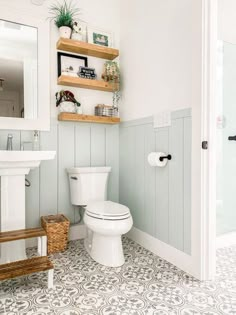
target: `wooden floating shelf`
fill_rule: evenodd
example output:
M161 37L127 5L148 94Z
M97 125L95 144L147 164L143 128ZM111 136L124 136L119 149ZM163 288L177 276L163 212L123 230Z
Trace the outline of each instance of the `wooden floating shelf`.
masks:
M88 43L86 42L78 41L70 39L60 38L57 43L57 49L59 50L66 51L74 53L86 55L104 59L112 60L119 56L119 50L112 48L97 45Z
M58 78L58 85L70 86L74 87L78 87L88 89L99 90L103 91L112 92L115 90L118 90L119 85L110 83L101 80L83 79L85 78L66 76L68 75L63 75Z
M108 117L100 116L86 115L71 113L70 113L63 112L58 115L58 120L61 121L72 121L92 123L112 124L116 124L120 122L120 118L116 117Z

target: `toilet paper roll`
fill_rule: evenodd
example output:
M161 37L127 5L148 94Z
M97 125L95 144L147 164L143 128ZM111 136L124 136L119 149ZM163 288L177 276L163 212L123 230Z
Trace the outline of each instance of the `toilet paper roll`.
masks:
M161 167L165 167L167 163L167 159L165 159L162 161L160 161L160 157L168 155L166 153L162 152L151 152L148 156L148 164L149 162L150 166L156 167L155 166Z

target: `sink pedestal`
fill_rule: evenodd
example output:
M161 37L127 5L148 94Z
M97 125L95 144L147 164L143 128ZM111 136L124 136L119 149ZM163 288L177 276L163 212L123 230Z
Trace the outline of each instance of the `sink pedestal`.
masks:
M25 211L25 175L29 174L30 170L39 167L42 160L50 160L54 159L56 152L54 151L0 151L0 231L3 232L15 230L25 229L26 216ZM26 253L25 240L20 240L0 244L0 264L26 259Z
M1 191L0 198L1 213L0 222L0 229L2 232L14 230L25 229L25 175L29 173L30 169L22 169L18 170L14 169L14 175L7 175L7 171L3 170L6 175L1 175L0 180ZM4 243L1 244L1 255L0 262L1 264L10 262L20 260L26 259L25 240L16 241ZM13 172L9 170L8 173ZM0 174L2 173L0 170Z

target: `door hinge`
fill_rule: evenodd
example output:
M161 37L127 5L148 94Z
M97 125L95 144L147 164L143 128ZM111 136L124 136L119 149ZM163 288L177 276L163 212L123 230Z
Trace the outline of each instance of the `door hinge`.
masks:
M202 141L202 148L203 150L207 150L208 148L208 141Z

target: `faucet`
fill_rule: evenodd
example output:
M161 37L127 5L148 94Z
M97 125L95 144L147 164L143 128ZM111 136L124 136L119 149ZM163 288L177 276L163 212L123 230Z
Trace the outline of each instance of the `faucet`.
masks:
M6 150L13 150L12 139L13 139L13 135L12 134L8 134L7 141L7 145Z

